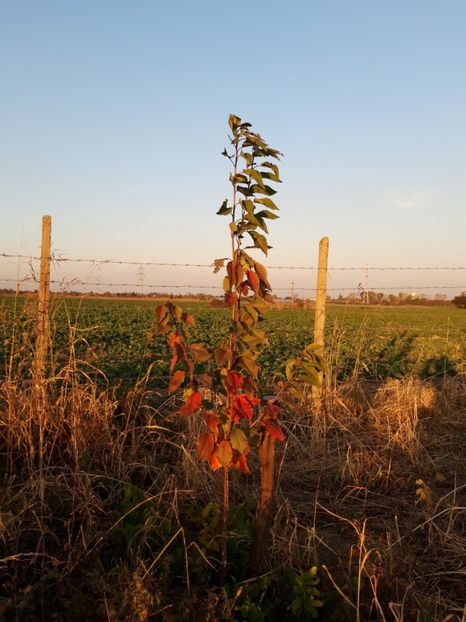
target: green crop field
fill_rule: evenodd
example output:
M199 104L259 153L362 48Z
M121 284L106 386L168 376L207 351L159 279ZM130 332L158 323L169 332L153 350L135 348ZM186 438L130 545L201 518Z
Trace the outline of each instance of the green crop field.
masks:
M466 314L464 310L451 307L407 307L329 305L326 328L327 359L337 378L341 380L353 375L376 378L402 377L413 373L422 377L456 373L464 368L466 336ZM152 363L151 381L156 382L164 377L168 353L164 339L155 337L152 331L156 301L85 298L81 299L56 297L52 303L52 331L53 357L57 367L67 364L71 341L78 366L91 375L101 371L109 381L130 381L145 373ZM262 355L262 381L268 385L276 372L281 372L289 358L297 355L313 337L313 311L280 307L269 312L264 323L270 344ZM35 300L29 297L3 297L0 301L0 329L2 372L4 376L13 337L15 341L14 351L17 361L31 352L35 307ZM196 327L192 330L193 339L213 347L225 333L228 323L228 311L203 302L181 302L196 318Z

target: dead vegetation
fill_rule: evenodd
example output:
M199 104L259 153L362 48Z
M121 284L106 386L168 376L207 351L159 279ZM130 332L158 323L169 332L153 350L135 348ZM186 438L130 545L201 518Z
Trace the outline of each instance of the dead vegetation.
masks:
M29 382L3 381L0 390L0 469L1 473L0 556L0 618L7 620L127 620L228 620L233 618L238 592L219 588L212 579L218 554L215 526L210 520L220 499L220 479L195 458L196 419L172 417L172 406L142 381L123 397L71 372L47 382L43 402ZM324 607L319 617L332 620L465 621L466 500L465 467L466 376L459 375L434 382L409 378L376 384L357 380L339 386L328 377L321 414L315 414L310 399L285 417L286 441L278 451L278 483L268 559L271 573L287 567L299 572L317 564ZM231 516L232 564L248 566L248 510L243 516ZM258 484L254 476L234 478L232 495L236 504L253 506Z

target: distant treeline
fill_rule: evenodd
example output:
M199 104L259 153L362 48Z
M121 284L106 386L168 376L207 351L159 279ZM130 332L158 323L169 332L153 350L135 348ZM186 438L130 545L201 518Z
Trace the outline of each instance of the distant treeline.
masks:
M460 308L466 308L466 291L450 299L444 294L436 294L433 298L418 294L409 293L387 294L383 292L368 291L366 302L371 305L408 305L431 306L449 306L453 305ZM204 301L220 300L224 296L201 293L181 293L177 294L160 292L153 292L146 294L135 292L96 292L62 291L60 292L50 292L54 295L69 297L90 297L136 299L146 298L159 299L194 299ZM345 296L341 294L334 297L328 294L327 301L332 303L343 304L363 304L363 294L353 292ZM283 297L274 296L278 300L282 300L298 308L312 305L315 301L310 298L302 298L295 296L292 300L291 296ZM17 290L4 288L0 290L0 295L36 295L38 290Z

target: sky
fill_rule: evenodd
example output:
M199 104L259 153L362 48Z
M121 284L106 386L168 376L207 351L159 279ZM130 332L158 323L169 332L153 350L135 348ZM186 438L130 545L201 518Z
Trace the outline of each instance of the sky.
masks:
M281 217L271 223L269 265L316 266L319 238L329 236L331 267L466 266L466 193L466 3L462 0L288 0L254 0L94 1L0 0L0 253L38 254L42 214L53 216L53 248L56 256L175 263L206 263L228 254L227 220L214 214L230 191L228 161L219 154L228 143L228 114L233 113L253 124L253 129L284 154L281 166L283 182L276 197ZM69 263L54 266L54 280L121 283L213 285L220 279L208 269ZM369 287L421 288L441 285L466 285L466 271L370 271ZM275 271L270 273L273 287L314 287L315 271ZM363 271L330 271L329 288L357 287L364 277ZM28 263L0 257L0 279L27 275Z

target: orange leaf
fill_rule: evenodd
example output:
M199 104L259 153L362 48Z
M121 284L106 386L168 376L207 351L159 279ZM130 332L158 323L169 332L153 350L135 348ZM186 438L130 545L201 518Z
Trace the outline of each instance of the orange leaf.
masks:
M160 324L164 321L167 315L167 309L165 305L159 305L156 309L156 321L159 325Z
M246 457L250 450L249 445L247 445L242 453L235 452L235 456L234 461L232 465L233 468L240 470L245 474L250 474L251 472L248 466Z
M232 358L232 352L230 348L220 346L217 350L216 353L216 360L219 365L230 362Z
M240 455L239 460L239 467L242 472L247 475L251 474L251 472L248 466L247 461L246 455L244 453Z
M198 391L194 391L188 398L185 404L180 408L179 413L181 415L188 415L192 414L200 408L202 401L202 394Z
M266 268L261 264L259 262L255 262L254 264L254 268L256 272L260 279L267 289L271 289L269 281L268 281Z
M215 432L218 430L218 418L216 414L208 412L204 412L203 417L209 429Z
M222 467L222 465L215 452L214 450L209 458L209 462L212 470L215 471Z
M212 384L212 378L210 375L206 374L200 374L196 376L196 380L199 385L206 387L210 387Z
M194 319L188 312L184 312L182 315L182 321L186 323L188 325L194 327L195 325L195 321Z
M197 453L198 457L202 460L209 461L212 453L214 449L214 439L213 435L209 432L204 432L199 439L197 447Z
M231 445L228 440L223 440L216 446L215 453L220 463L224 468L228 468L231 464L233 456L233 451Z
M208 360L209 360L210 356L211 356L207 349L201 344L196 343L192 343L194 344L191 344L191 349L193 353L194 357L197 362L204 362Z
M185 378L185 371L179 370L175 372L170 381L168 389L168 393L170 394L177 390L179 387L183 382Z
M168 340L168 342L169 346L173 349L176 345L181 343L181 337L177 332L173 332L170 336Z

